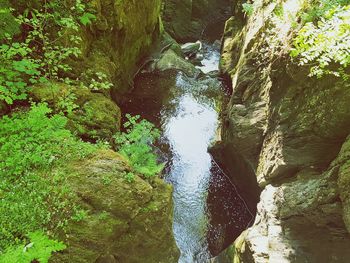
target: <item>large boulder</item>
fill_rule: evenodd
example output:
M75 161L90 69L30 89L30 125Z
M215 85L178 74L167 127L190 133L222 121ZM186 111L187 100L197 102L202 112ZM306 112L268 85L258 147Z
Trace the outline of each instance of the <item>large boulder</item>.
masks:
M172 216L173 212L172 195L172 187L160 179L146 180L135 174L134 181L128 182L125 178L125 173L130 172L131 169L126 160L116 153L110 150L100 150L90 158L70 163L65 168L59 168L69 176L69 188L76 196L76 204L87 212L85 217L69 223L64 232L60 235L62 240L67 244L67 249L60 253L56 253L50 262L58 263L65 262L83 263L108 262L115 263L119 262L132 263L147 262L151 263L158 262L168 263L177 262L179 255L172 232Z

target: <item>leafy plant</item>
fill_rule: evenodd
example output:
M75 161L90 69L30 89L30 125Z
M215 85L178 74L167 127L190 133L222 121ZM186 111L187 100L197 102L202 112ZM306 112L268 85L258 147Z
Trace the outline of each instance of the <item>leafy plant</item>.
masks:
M311 22L306 23L302 29L298 33L294 40L294 47L291 51L291 57L299 57L299 65L311 65L310 76L315 76L319 78L325 75L333 75L344 79L348 79L348 75L345 71L345 69L350 63L350 5L343 7L336 7L326 12L322 18L315 24Z
M67 11L61 1L45 1L42 5L42 9L29 8L23 13L19 15L15 18L12 14L13 9L9 8L7 4L0 5L0 22L7 18L10 22L5 22L5 27L0 29L0 36L4 42L0 47L0 100L4 100L7 104L12 104L14 100L21 100L26 99L29 85L46 79L50 79L63 82L67 81L66 75L73 70L68 62L70 58L78 57L82 54L78 47L82 40L76 33L79 29L80 23L86 26L96 18L93 14L86 11L86 6L80 0L76 0L75 4ZM22 34L26 36L23 41L13 41L12 36L19 31L15 29L15 25L20 25L27 30ZM66 100L63 104L73 104ZM71 105L66 109L71 110Z
M253 14L254 11L254 7L252 3L246 2L248 3L243 3L242 5L243 11L245 14L249 16Z
M89 86L90 89L94 91L104 90L109 89L114 85L108 81L107 75L101 72L96 72L94 77L91 78L91 82Z
M119 133L114 136L116 145L118 152L130 160L131 163L136 172L143 174L148 177L154 176L160 172L164 168L164 164L159 164L157 160L157 155L153 152L153 148L152 146L155 142L160 136L160 133L158 129L156 129L154 125L146 120L140 120L140 115L132 116L128 114L126 116L128 120L123 125L126 130L126 132Z
M124 174L124 179L129 183L133 183L135 181L135 177L134 173L130 172Z
M327 12L337 7L345 6L349 4L350 4L350 0L309 0L305 2L305 8L304 6L305 11L302 14L301 18L304 23L317 21L321 18L324 17Z
M5 44L0 45L0 61L1 65L0 70L0 100L4 100L7 104L12 104L14 100L22 100L27 97L28 83L34 84L40 80L40 76L41 74L39 70L40 66L37 60L30 57L29 55L32 51L28 43L18 43L16 42L9 45Z
M72 217L72 221L73 220L77 222L79 222L87 218L88 216L88 211L83 209L78 209Z
M0 253L0 263L30 263L36 261L42 263L48 263L50 257L53 252L57 252L65 249L67 247L64 243L51 239L46 235L43 232L37 231L28 234L30 241L28 244L15 247L10 247L2 256Z
M57 114L50 117L46 116L52 112L45 103L36 105L33 105L30 111L25 114L21 113L15 114L11 117L5 116L0 120L0 158L3 162L0 162L0 176L21 175L28 171L35 169L46 168L52 164L56 160L62 158L70 158L69 156L76 153L71 149L85 150L80 153L92 151L94 146L78 141L65 127L68 118Z

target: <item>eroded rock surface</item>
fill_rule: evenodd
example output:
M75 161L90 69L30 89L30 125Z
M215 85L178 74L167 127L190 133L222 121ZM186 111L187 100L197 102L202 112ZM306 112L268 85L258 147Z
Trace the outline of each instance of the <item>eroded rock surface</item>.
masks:
M320 80L308 77L309 68L295 65L289 55L295 23L302 7L291 0L279 2L278 1L254 1L254 13L245 19L238 15L227 21L224 37L220 71L232 80L233 93L224 115L222 141L215 147L222 151L219 159L239 165L228 165L233 179L243 190L247 190L245 183L241 183L245 176L250 182L254 178L262 191L257 209L257 215L254 225L241 235L227 254L231 255L230 262L348 262L350 258L349 213L349 191L350 187L349 150L350 119L349 94L350 83L337 78L325 77ZM276 9L288 6L288 14L277 15Z

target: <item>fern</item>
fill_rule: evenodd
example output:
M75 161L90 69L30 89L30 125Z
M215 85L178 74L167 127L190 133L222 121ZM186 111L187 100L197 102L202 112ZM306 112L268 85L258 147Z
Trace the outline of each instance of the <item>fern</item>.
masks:
M2 256L0 253L0 263L30 263L35 260L41 263L48 263L49 260L53 252L63 251L67 246L63 243L55 240L49 239L49 237L42 232L37 231L28 234L29 240L30 238L30 243L26 245L16 246L18 247L12 247L6 250L6 251Z
M138 172L148 177L152 177L161 172L164 166L163 164L159 164L157 160L157 155L153 153L153 148L152 146L156 140L160 137L160 133L158 129L155 128L153 124L145 120L141 120L139 115L131 117L128 113L126 116L128 121L124 123L124 127L126 130L126 132L119 133L114 136L118 152L130 160L132 165L136 172Z

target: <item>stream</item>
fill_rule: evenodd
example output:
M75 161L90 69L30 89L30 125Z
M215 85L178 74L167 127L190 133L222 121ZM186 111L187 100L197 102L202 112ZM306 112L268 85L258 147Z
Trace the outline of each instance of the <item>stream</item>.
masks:
M219 50L212 45L204 45L203 52L204 58L200 67L203 73L201 78L190 78L178 71L171 70L163 72L141 73L136 76L134 89L128 94L125 102L121 105L124 113L137 114L153 123L160 129L162 134L157 150L162 162L166 162L164 173L164 179L173 185L174 217L173 229L175 238L181 253L179 263L203 263L217 255L235 240L251 221L253 217L246 205L228 178L215 162L207 150L217 137L219 132L219 114L226 94L223 84L216 78L207 73L217 70L220 56Z

